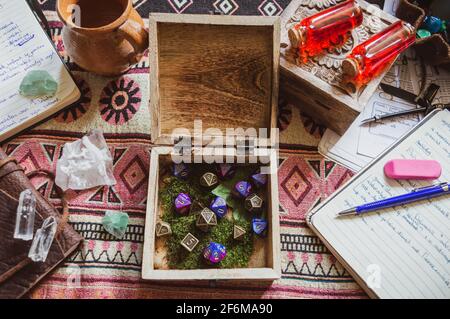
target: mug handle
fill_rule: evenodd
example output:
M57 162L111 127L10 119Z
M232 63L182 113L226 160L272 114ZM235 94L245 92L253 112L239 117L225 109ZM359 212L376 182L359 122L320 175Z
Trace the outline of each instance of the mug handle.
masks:
M119 35L121 35L133 46L134 50L134 54L130 56L130 65L138 63L142 57L142 53L147 49L149 45L148 32L137 22L131 19L130 19L122 25L118 30Z

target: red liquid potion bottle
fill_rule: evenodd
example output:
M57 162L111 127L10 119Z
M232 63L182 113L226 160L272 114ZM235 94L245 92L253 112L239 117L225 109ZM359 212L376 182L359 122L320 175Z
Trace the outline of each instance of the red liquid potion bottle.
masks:
M349 56L344 60L342 65L344 74L347 81L360 85L365 84L378 75L397 58L399 54L405 50L415 42L415 29L409 24L402 21L397 21L379 33L354 48Z
M363 18L363 14L361 9L355 2L355 0L349 0L329 8L318 13L303 20L292 28L288 32L291 43L294 47L299 49L299 55L305 62L308 57L314 56L321 53L324 49L341 44L345 43L348 37L348 32L362 24Z

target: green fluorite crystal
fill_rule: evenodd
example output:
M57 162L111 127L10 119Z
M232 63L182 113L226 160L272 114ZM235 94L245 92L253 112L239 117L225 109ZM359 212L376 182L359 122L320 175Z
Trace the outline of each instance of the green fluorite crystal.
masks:
M119 239L122 239L125 235L129 220L129 217L127 213L111 211L106 211L105 215L102 220L103 226L107 232Z
M53 96L56 94L58 88L58 84L48 72L43 70L34 70L27 73L20 86L20 94L26 97Z

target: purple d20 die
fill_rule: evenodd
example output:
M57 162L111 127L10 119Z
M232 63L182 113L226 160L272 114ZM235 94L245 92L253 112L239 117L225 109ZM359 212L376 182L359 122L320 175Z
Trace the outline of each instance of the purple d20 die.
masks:
M225 163L223 164L218 164L217 167L217 173L219 178L224 179L230 179L235 175L236 171L236 167L234 165Z
M237 183L236 183L232 191L232 195L237 198L242 199L243 199L249 196L252 191L252 187L250 183L246 181L241 181Z
M216 197L212 202L210 206L210 209L215 213L218 218L223 218L226 214L227 213L228 207L225 200L221 197Z
M252 221L252 229L254 233L260 236L265 236L267 232L268 223L267 220L258 218L254 218Z
M213 264L215 264L219 263L225 258L227 253L226 250L225 246L218 243L212 242L210 242L208 246L205 249L203 253L204 258L209 262Z
M189 176L189 169L187 165L183 163L178 163L180 164L174 164L173 167L173 175L178 178L183 179L187 179Z
M174 203L175 205L175 209L179 214L186 215L189 213L192 203L191 199L189 195L184 193L180 193L176 198Z
M261 174L259 171L257 172L251 176L252 183L258 188L260 188L264 187L267 183L268 178L267 174Z

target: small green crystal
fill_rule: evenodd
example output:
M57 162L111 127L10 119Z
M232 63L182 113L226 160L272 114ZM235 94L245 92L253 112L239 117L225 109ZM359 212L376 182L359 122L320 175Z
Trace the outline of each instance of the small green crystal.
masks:
M421 39L426 38L430 36L431 36L431 35L430 31L429 31L425 29L419 29L417 32L417 37Z
M35 70L28 72L22 81L20 87L20 95L27 97L52 96L56 94L58 88L58 84L48 72L43 70Z
M102 223L105 230L116 238L121 239L124 237L129 221L129 217L127 213L112 211L106 211L105 215L102 220Z

